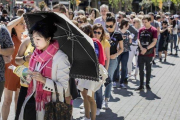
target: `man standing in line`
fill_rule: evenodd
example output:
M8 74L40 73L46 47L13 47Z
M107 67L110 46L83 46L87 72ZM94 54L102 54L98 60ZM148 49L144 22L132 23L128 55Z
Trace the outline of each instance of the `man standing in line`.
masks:
M151 64L153 57L155 53L154 52L154 48L156 44L158 35L157 29L151 25L151 16L147 15L145 15L143 19L142 19L144 27L139 30L138 41L139 43L139 47L140 53L138 57L139 72L140 78L140 86L135 90L140 90L144 89L144 66L146 66L146 87L149 91L151 89L149 85L150 84L151 70Z

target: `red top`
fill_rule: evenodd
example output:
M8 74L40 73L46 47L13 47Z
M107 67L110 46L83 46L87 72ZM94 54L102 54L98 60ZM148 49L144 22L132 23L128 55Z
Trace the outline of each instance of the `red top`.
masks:
M144 27L143 27L139 30L138 37L139 40L139 37L142 31L146 30L150 32L151 32L153 37L151 38L156 39L158 38L157 29L154 27L152 26L148 29L147 29ZM151 57L155 57L153 56L155 55L154 50L152 54L145 55L139 54L139 55Z

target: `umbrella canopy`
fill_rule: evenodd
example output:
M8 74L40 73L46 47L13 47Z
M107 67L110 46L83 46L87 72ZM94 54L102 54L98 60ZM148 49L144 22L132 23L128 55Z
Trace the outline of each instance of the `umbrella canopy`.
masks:
M63 51L68 57L69 61L71 64L70 77L74 78L78 78L96 81L99 81L99 65L97 57L94 50L94 44L91 38L88 36L83 32L68 19L64 14L51 12L41 11L43 12L39 12L29 13L24 14L24 18L27 25L28 30L30 31L31 27L37 22L42 20L48 17L52 20L57 27L57 31L54 35L54 39L58 41L59 45L59 49ZM32 40L32 36L31 33L29 36L30 36Z

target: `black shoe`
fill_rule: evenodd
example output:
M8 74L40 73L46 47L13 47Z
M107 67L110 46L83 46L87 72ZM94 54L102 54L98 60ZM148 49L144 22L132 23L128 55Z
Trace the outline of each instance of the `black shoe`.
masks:
M124 84L128 84L128 78L125 78L124 83Z
M178 56L177 52L176 54L173 55Z
M162 62L162 58L160 58L160 62Z
M164 62L166 62L166 59L164 59Z
M151 87L148 85L146 85L146 89L151 90Z
M154 60L152 61L153 65L157 65L156 64Z
M169 55L173 55L171 52Z
M135 88L135 91L142 90L144 90L144 87L143 86L139 86L136 90Z

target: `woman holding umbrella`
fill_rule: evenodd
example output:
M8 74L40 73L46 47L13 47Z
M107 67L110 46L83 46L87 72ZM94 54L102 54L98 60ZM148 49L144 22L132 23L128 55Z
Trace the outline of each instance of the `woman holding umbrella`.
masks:
M108 74L111 81L113 80L113 76L116 69L118 65L117 57L122 53L124 48L123 47L123 39L121 33L120 33L116 31L115 30L116 24L116 20L114 16L110 12L106 14L107 18L106 16L106 28L107 30L110 34L110 41L109 39L111 47L110 48L110 61L108 70ZM103 108L106 109L108 109L108 100L110 96L111 92L112 84L112 82L106 86L105 93L105 100L103 104Z
M56 100L55 95L55 85L57 86L57 90L59 94L59 99L62 103L64 100L63 93L67 91L68 87L69 78L70 66L67 55L59 49L59 45L57 41L52 39L57 28L56 28L55 24L50 22L51 20L50 18L46 18L38 22L31 28L30 32L33 36L33 41L36 47L33 54L32 55L29 64L29 68L32 72L30 74L32 78L32 80L28 88L27 96L23 104L19 118L19 120L44 120L45 111L44 106L45 108L45 104L49 103L51 100L54 101ZM30 111L29 107L34 110L35 111Z

